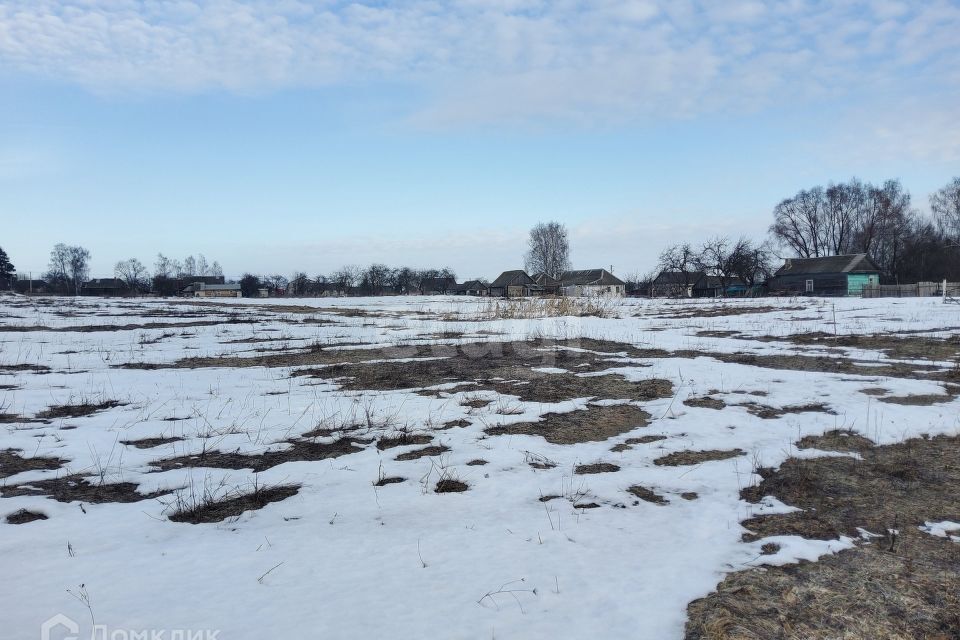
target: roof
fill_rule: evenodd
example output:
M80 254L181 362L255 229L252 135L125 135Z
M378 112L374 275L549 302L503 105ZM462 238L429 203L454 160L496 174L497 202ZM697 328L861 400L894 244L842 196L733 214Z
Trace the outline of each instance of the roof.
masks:
M538 273L531 277L536 283L542 286L551 287L560 286L561 284L560 280L554 278L543 272Z
M110 288L126 288L126 284L123 280L116 278L96 278L90 280L83 284L83 288L99 288L103 289Z
M238 284L208 284L201 282L195 282L184 289L184 291L194 292L197 291L239 291L242 287Z
M703 278L705 274L703 271L692 272L672 271L661 271L651 284L660 285L679 285L692 284L697 282Z
M706 274L694 284L694 289L714 289L721 288L723 285L719 276ZM730 277L726 279L726 287L740 286L744 285L743 281L737 277Z
M605 286L616 285L625 286L624 282L605 269L592 269L588 270L565 271L561 276L560 280L563 286L582 285L594 285Z
M488 285L484 281L477 279L473 279L465 282L459 285L457 285L457 289L462 291L484 289L488 288Z
M489 285L493 288L500 288L512 285L531 285L537 283L523 270L512 270L504 272Z
M880 269L864 252L859 254L852 254L811 258L789 258L785 260L785 264L777 270L775 276L835 273L879 273Z

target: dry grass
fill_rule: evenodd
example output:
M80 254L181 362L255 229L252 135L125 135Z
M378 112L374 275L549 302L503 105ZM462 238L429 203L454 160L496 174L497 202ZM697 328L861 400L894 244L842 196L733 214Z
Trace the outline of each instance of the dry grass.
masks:
M594 463L577 465L574 468L574 474L578 475L582 475L606 473L616 472L620 470L619 466L615 464L602 462L598 462Z
M758 568L728 575L713 594L689 604L686 637L691 640L827 639L840 638L910 638L949 639L960 637L960 546L948 539L937 538L917 530L925 521L960 520L960 505L955 496L960 483L959 437L910 440L896 445L860 448L862 460L845 457L788 460L778 471L764 470L762 485L744 491L744 498L754 500L770 494L804 511L749 520L743 524L752 531L749 540L768 535L793 534L830 540L840 535L858 536L858 526L879 536L854 548L820 560L791 566ZM826 435L846 448L850 436Z
M220 522L229 518L238 516L247 511L258 510L270 503L284 500L297 494L299 490L299 485L263 486L255 483L249 490L236 489L224 492L205 488L200 490L192 487L177 492L170 506L172 511L168 517L171 521L195 524Z
M668 501L662 496L647 488L637 485L633 485L627 489L628 492L641 500L655 504L662 505L668 504Z
M105 400L98 402L93 402L85 400L78 403L70 404L55 405L38 413L36 417L41 419L73 418L90 416L98 412L106 410L125 404L115 400Z
M49 518L45 514L38 512L30 511L26 509L22 509L7 515L5 519L8 524L18 525L40 520L46 520Z
M541 436L549 442L556 444L572 444L594 441L602 441L647 425L651 415L634 405L616 405L606 406L588 405L586 409L576 410L563 413L545 413L538 421L492 426L484 431L490 435L520 434Z
M660 466L679 466L694 465L712 461L719 461L745 455L747 453L739 449L731 450L680 451L672 453L654 460L654 464Z
M523 298L502 300L498 299L490 300L474 314L471 320L518 319L532 319L556 317L591 317L606 318L615 317L617 306L615 301L601 298L558 297L560 298ZM461 320L461 317L451 318Z
M26 471L41 470L54 470L60 468L65 462L59 458L37 457L22 457L19 450L13 449L7 449L5 450L0 450L0 478L6 478Z

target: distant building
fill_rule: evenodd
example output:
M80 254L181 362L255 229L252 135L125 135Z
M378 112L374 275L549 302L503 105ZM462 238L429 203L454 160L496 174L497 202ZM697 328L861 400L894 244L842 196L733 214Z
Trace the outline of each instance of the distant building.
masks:
M420 290L423 295L440 295L453 294L457 286L455 279L452 277L435 277L431 278L424 278L420 284Z
M560 292L566 296L602 296L621 297L625 295L626 286L625 282L621 280L605 269L592 269L588 270L568 271L560 276Z
M241 288L239 284L207 284L203 282L195 282L182 290L181 295L188 297L218 298L237 297L241 297Z
M547 273L541 272L532 276L533 280L540 286L543 294L548 295L555 295L559 294L561 286L561 281L548 275Z
M481 296L485 296L489 294L489 286L485 281L477 279L475 280L470 280L456 286L454 293L458 295Z
M50 289L49 284L44 280L38 279L18 278L12 282L12 287L15 292L22 294L39 294L48 293Z
M880 269L865 253L814 258L797 258L787 259L782 267L774 274L769 286L771 293L805 294L812 295L860 295L864 287L879 285Z
M703 274L698 281L693 284L691 289L693 297L720 297L741 296L745 295L747 288L743 281L735 277L726 278L725 281L718 276L707 274Z
M504 272L489 285L489 295L497 297L524 297L538 294L541 291L539 286L524 270L512 270Z
M661 271L654 280L650 283L650 293L651 297L693 297L693 286L702 279L706 274L702 271L693 272L675 271Z
M90 296L113 297L127 295L129 292L126 282L118 278L96 278L88 281L81 286L80 294L83 296Z

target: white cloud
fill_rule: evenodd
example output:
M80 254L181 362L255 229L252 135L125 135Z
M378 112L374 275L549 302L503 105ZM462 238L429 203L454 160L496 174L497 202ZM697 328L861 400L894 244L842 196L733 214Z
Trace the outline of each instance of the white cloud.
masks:
M904 82L955 83L960 74L960 56L955 55L960 9L948 0L840 2L745 0L718 3L688 0L562 0L385 1L367 4L337 0L233 0L136 2L132 0L9 0L0 6L0 68L2 72L54 78L102 92L158 91L197 92L224 90L247 92L391 81L420 91L426 103L415 119L422 124L534 122L544 119L602 122L761 109L771 104L793 104L827 95L852 95Z

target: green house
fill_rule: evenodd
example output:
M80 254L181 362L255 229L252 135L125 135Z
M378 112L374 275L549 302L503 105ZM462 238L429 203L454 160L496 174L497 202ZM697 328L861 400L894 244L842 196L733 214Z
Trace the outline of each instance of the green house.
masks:
M798 294L830 296L860 296L864 287L879 285L880 270L866 253L811 258L799 258L787 259L784 264L776 273L770 283L770 293Z

